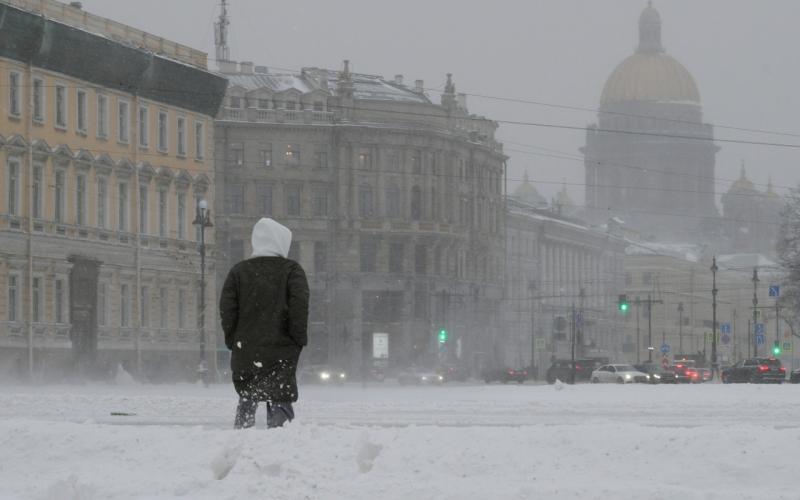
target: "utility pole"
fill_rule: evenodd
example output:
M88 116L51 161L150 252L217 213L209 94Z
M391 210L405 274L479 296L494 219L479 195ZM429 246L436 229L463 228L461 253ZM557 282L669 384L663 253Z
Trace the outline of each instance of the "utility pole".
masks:
M747 358L751 358L750 353L751 345L748 338L747 340L746 338L747 352ZM748 329L747 331L752 333L754 331L752 326L750 325L752 324L750 319L748 319Z
M779 300L776 296L775 304L776 320L776 339L775 341L779 346L780 342L780 311Z
M571 311L571 378L571 384L575 384L575 373L576 369L575 364L575 354L576 332L576 307L573 301Z
M758 312L757 305L758 307L757 286L759 281L758 274L758 270L756 266L753 271L753 276L752 280L753 284L753 312L752 329L751 333L753 334L753 356L756 357L758 356L758 349L757 338L755 333L757 329L758 317Z
M648 294L647 304L648 318L648 362L652 364L652 355L653 351L652 338L652 299L650 294Z
M531 299L530 306L530 335L531 341L530 373L532 378L538 379L538 368L535 368L536 363L535 350L535 305L536 281L531 280L528 286Z
M712 335L712 352L711 356L712 370L712 380L716 378L718 374L717 347L717 294L718 292L716 284L716 274L718 270L716 262L716 257L714 256L712 260L712 265L711 269L712 273L712 322L713 326Z
M637 349L637 364L641 364L640 334L640 311L639 313L640 305L640 300L637 295L635 305L636 303L636 327Z
M679 302L677 310L679 314L679 351L682 355L684 353L682 345L682 331L683 317L684 307L682 302Z

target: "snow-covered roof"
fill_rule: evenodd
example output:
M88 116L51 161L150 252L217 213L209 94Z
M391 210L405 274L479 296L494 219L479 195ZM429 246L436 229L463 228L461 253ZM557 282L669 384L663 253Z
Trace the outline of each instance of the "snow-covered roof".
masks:
M630 242L625 251L626 255L633 256L658 255L671 257L695 263L700 261L702 254L703 246L689 243L665 243L643 242Z
M754 268L765 269L772 269L776 270L780 268L778 264L761 254L751 253L741 253L737 254L717 255L717 264L721 269L734 270L746 270L750 271Z

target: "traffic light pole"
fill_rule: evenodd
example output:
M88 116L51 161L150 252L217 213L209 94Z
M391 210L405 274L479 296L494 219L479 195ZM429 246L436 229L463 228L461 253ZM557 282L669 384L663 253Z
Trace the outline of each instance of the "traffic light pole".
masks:
M718 375L717 344L717 294L718 292L716 284L716 274L718 270L716 262L716 257L714 256L712 261L712 265L711 269L712 273L712 339L712 351L711 355L712 371L712 380L717 379Z
M758 269L754 267L752 280L753 284L753 324L752 328L753 342L753 357L758 357L758 345L756 333L757 329L758 319L758 307L757 286L759 281L758 274Z

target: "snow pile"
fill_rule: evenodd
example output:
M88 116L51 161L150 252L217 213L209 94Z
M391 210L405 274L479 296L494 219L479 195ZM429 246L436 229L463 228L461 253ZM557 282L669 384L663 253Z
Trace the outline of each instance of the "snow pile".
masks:
M125 386L135 385L136 382L132 375L125 370L121 364L118 363L115 376L115 384Z

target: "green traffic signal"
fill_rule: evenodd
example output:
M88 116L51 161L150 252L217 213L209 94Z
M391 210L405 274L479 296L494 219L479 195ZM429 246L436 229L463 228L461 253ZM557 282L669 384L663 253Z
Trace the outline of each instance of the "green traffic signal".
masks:
M624 294L620 294L618 298L618 310L623 314L627 314L627 313L629 309L629 303L627 297L628 296Z
M779 342L777 341L775 341L773 346L773 350L772 351L774 356L780 356L781 352L781 348Z
M629 305L627 303L623 303L621 304L620 305L620 311L623 312L623 313L628 311L628 309Z
M438 339L439 343L446 343L448 339L448 333L445 329L441 329L438 335Z

